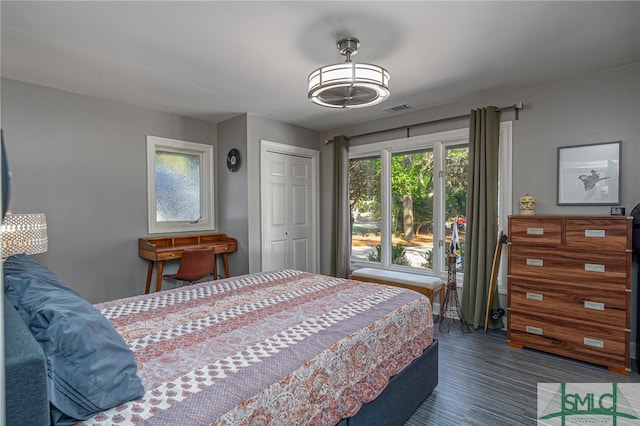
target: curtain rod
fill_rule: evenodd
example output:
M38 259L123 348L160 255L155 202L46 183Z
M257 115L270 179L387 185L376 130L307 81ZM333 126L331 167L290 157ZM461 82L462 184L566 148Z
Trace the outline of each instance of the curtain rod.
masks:
M451 116L413 124L396 127L394 128L375 131L348 136L347 139L351 139L383 133L404 129L407 129L407 137L409 137L409 131L412 127L416 127L426 125L435 124L469 118L471 114L465 114L463 115ZM519 112L523 107L523 103L522 101L512 105L497 108L498 112L513 110L515 110L515 119L519 121ZM332 141L332 139L325 142L328 143Z

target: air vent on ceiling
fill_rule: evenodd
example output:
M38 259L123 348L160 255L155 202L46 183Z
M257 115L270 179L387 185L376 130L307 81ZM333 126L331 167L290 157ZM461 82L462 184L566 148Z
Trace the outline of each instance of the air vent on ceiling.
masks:
M409 109L409 106L405 104L400 104L402 105L398 105L382 109L385 111L391 112L395 112L403 110Z

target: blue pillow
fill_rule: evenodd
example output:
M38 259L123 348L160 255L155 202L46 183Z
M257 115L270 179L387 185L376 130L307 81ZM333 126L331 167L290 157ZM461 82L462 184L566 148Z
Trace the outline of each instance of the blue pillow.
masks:
M94 307L66 285L64 281L47 268L22 254L9 256L4 265L4 278L5 293L44 351L47 362L48 388L49 399L52 406L52 420L57 424L72 424L77 420L85 420L99 412L143 396L144 391L132 352L110 322Z

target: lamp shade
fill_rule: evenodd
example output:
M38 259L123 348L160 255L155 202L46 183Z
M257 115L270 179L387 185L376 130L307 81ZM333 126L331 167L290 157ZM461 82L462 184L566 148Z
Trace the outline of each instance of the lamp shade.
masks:
M3 220L1 229L2 249L2 258L21 253L28 254L35 254L47 252L48 247L47 227L46 218L45 213L20 214L12 214L8 213Z

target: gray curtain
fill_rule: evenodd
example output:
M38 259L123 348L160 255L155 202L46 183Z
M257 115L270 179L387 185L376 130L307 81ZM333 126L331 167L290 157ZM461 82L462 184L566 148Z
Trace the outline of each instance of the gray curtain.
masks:
M349 203L348 170L349 163L348 152L348 139L344 136L337 136L333 138L334 154L334 188L333 205L332 250L331 275L338 277L345 278L349 276L350 252L351 245L350 238L350 212Z
M470 118L468 187L467 200L467 227L464 248L464 274L462 300L462 310L465 318L475 329L484 324L493 257L497 240L498 196L498 174L499 130L500 114L494 106L471 111ZM489 328L503 328L502 320L494 321L490 319ZM497 285L493 297L494 308L499 306Z

